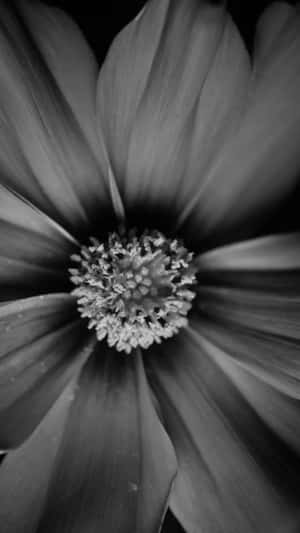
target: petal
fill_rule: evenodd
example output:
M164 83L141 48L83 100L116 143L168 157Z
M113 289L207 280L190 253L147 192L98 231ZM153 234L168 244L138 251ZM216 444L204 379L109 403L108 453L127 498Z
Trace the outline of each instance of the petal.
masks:
M214 6L207 2L192 0L181 1L155 0L148 3L140 15L120 33L112 45L105 63L100 73L98 89L98 108L99 128L104 138L115 175L127 205L132 205L136 202L178 201L183 208L185 197L177 191L195 190L201 180L201 175L214 153L216 145L221 143L235 126L239 117L249 74L248 56L240 37L231 19L220 6Z
M221 151L217 153L211 167L207 173L198 194L191 197L185 215L191 219L186 220L185 231L197 226L202 228L201 238L208 237L231 230L248 232L253 224L258 224L260 214L276 205L294 187L300 171L299 143L300 137L300 66L299 62L300 46L300 17L299 8L285 8L279 3L273 5L263 16L259 24L255 50L252 82L249 86L247 103L242 121L235 134Z
M240 243L213 250L198 257L199 273L199 287L196 308L201 332L225 353L253 374L276 389L299 399L300 389L299 343L300 338L300 234L286 234L288 235L273 236Z
M0 359L0 449L4 450L18 445L27 438L44 416L88 355L90 348L90 344L95 342L94 338L89 340L85 324L78 317L73 298L67 294L55 294L15 301L0 307L0 328L1 332Z
M205 342L201 337L188 330L160 347L156 357L149 358L148 376L159 401L164 419L178 458L179 469L170 498L170 507L188 533L204 532L227 533L263 533L267 531L284 531L293 521L299 505L298 497L295 493L300 478L300 461L263 422L212 357Z
M82 130L101 166L102 171L106 173L105 162L100 156L100 149L96 125L96 91L99 67L96 59L77 24L61 9L23 0L20 4L24 17L49 69L54 77L57 84L72 110Z
M281 33L284 29L287 23L289 23L290 19L295 13L294 8L289 4L285 2L275 1L265 9L258 20L255 40L256 54L262 57L264 55L272 53L272 48L276 46L276 42L281 38Z
M88 128L89 112L83 125L79 122L83 113L75 103L78 99L79 86L87 88L81 91L81 95L91 93L91 69L96 68L91 63L92 59L86 61L86 79L82 76L83 72L79 68L77 74L80 81L74 90L74 97L70 96L71 86L66 87L58 71L63 68L62 63L70 57L67 53L63 52L57 62L58 67L52 72L53 65L49 59L49 46L46 31L43 48L39 49L41 39L36 37L35 13L41 21L42 14L38 5L21 2L16 13L13 7L1 4L0 55L1 76L0 81L1 104L0 109L0 123L1 145L0 156L1 182L10 186L55 219L75 231L80 227L87 227L96 208L110 206L106 189L98 164L89 143L87 130L92 130L92 125ZM73 57L78 54L78 64L82 64L87 51L86 47L72 23L66 25L62 20L59 26L55 16L53 20L44 19L44 24L48 25L49 32L57 36L57 45L63 49L74 43ZM70 69L74 80L74 73L69 64L65 64L65 77ZM62 34L61 24L65 26L65 32Z
M221 247L209 251L200 255L197 260L197 264L200 272L211 270L218 270L227 271L232 270L240 272L243 271L259 271L260 273L264 270L269 272L300 269L300 233L292 233L290 234L274 235L250 240Z
M280 291L276 285L276 275L273 285L267 291L263 284L255 290L250 288L244 288L227 287L225 279L222 286L214 286L211 279L212 285L201 286L197 292L197 300L195 303L199 312L212 319L222 323L230 328L235 325L246 328L249 333L254 332L276 335L300 342L300 292L299 288L300 272L299 273L296 287L298 295L290 291Z
M0 300L5 300L22 297L44 292L64 290L67 284L69 258L76 248L76 243L69 234L31 204L7 189L0 186L0 232L1 236L0 249Z
M46 498L47 490L55 456L61 440L66 418L73 396L73 387L68 386L38 427L22 446L7 455L1 467L0 486L0 522L3 533L35 533L39 517Z
M168 438L161 425L153 407L139 356L125 360L104 346L97 350L85 367L80 378L59 448L48 484L46 504L36 531L45 533L50 531L87 532L102 531L106 533L139 533L159 531L172 481L175 473L175 458ZM34 464L35 479L31 491L32 497L42 481L35 471L36 459L31 457ZM14 508L14 518L7 512L5 525L11 521L19 522L18 509ZM10 529L4 526L4 533L9 533ZM32 482L29 476L26 482L32 486ZM7 478L8 488L11 482Z
M123 532L158 532L166 507L166 502L175 472L175 460L172 448L155 412L152 405L141 362L138 357L130 361L121 361L120 356L107 349L107 353L96 354L86 368L79 383L79 390L72 408L52 478L45 512L39 525L38 531L48 532L66 529L71 532L92 532L96 530L114 533Z
M299 339L278 334L274 334L262 331L258 328L257 330L239 326L238 323L231 324L224 321L218 322L216 318L208 318L201 316L199 319L199 327L203 336L212 342L222 350L222 352L263 381L285 394L293 398L300 399L300 373L299 350ZM282 329L282 325L278 325L278 329Z
M258 415L276 434L299 454L300 444L300 402L290 398L264 382L225 356L217 347L207 344L208 348L217 362L239 390Z

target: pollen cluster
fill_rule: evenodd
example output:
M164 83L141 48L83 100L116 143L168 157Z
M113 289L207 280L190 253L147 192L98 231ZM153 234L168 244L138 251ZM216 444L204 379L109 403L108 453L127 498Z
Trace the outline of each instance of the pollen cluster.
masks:
M131 352L135 348L140 347L146 349L153 343L172 336L183 326L187 324L187 314L191 307L191 302L195 295L192 289L196 281L195 270L192 265L193 253L188 251L178 239L168 239L158 231L145 232L139 235L135 229L127 232L122 228L119 233L111 233L104 243L92 237L88 246L82 246L80 253L71 257L76 264L76 268L70 268L71 280L76 287L72 292L77 298L80 315L88 319L88 327L95 329L98 340L106 338L109 346L114 347L119 351Z

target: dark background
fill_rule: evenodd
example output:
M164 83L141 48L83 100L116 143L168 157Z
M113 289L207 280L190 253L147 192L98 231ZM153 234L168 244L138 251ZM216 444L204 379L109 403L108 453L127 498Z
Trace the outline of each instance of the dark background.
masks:
M47 3L65 9L78 23L95 53L100 63L102 62L113 38L139 11L144 4L143 0L118 0L102 1L84 0L75 4L73 0L47 0ZM300 229L300 187L300 183L265 223L265 232L283 232ZM266 0L230 0L228 4L228 8L240 29L250 51L252 47L253 34L257 18L265 7L272 2ZM183 533L183 530L174 518L168 513L161 533Z
M116 0L105 1L97 0L86 0L75 2L72 0L45 0L48 4L61 7L71 14L80 26L89 42L93 48L100 62L102 61L109 46L116 33L122 29L128 22L138 14L146 0L126 0L128 1ZM239 27L247 43L251 46L253 32L257 18L264 8L272 2L269 0L228 0L227 3L228 8ZM211 3L222 3L215 0L211 0ZM292 1L288 3L296 3Z

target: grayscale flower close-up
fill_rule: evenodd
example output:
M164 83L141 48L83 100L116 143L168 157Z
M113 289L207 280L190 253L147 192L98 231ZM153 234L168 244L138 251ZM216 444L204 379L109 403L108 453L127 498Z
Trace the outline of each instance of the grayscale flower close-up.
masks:
M78 23L62 9L34 0L0 0L0 454L0 533L160 533L169 514L188 533L299 533L300 525L300 230L263 231L263 221L272 219L277 208L300 182L300 6L278 1L267 6L257 18L251 50L227 7L221 2L198 0L149 0L135 18L116 35L101 65Z

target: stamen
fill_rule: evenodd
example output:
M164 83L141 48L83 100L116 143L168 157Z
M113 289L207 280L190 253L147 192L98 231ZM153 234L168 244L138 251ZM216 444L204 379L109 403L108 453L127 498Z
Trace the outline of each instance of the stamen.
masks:
M123 230L121 234L113 232L109 235L107 241L102 243L92 236L90 245L82 247L80 253L72 256L72 260L76 263L76 268L70 268L71 280L76 287L72 292L78 299L78 308L81 315L89 319L88 328L95 329L98 340L106 338L109 346L114 346L117 350L129 353L136 347L147 348L154 342L160 343L162 339L168 338L177 333L180 328L187 325L187 314L191 307L195 294L192 289L196 281L195 270L192 263L193 255L176 239L168 239L158 231L144 232L140 237L134 229L126 234Z

